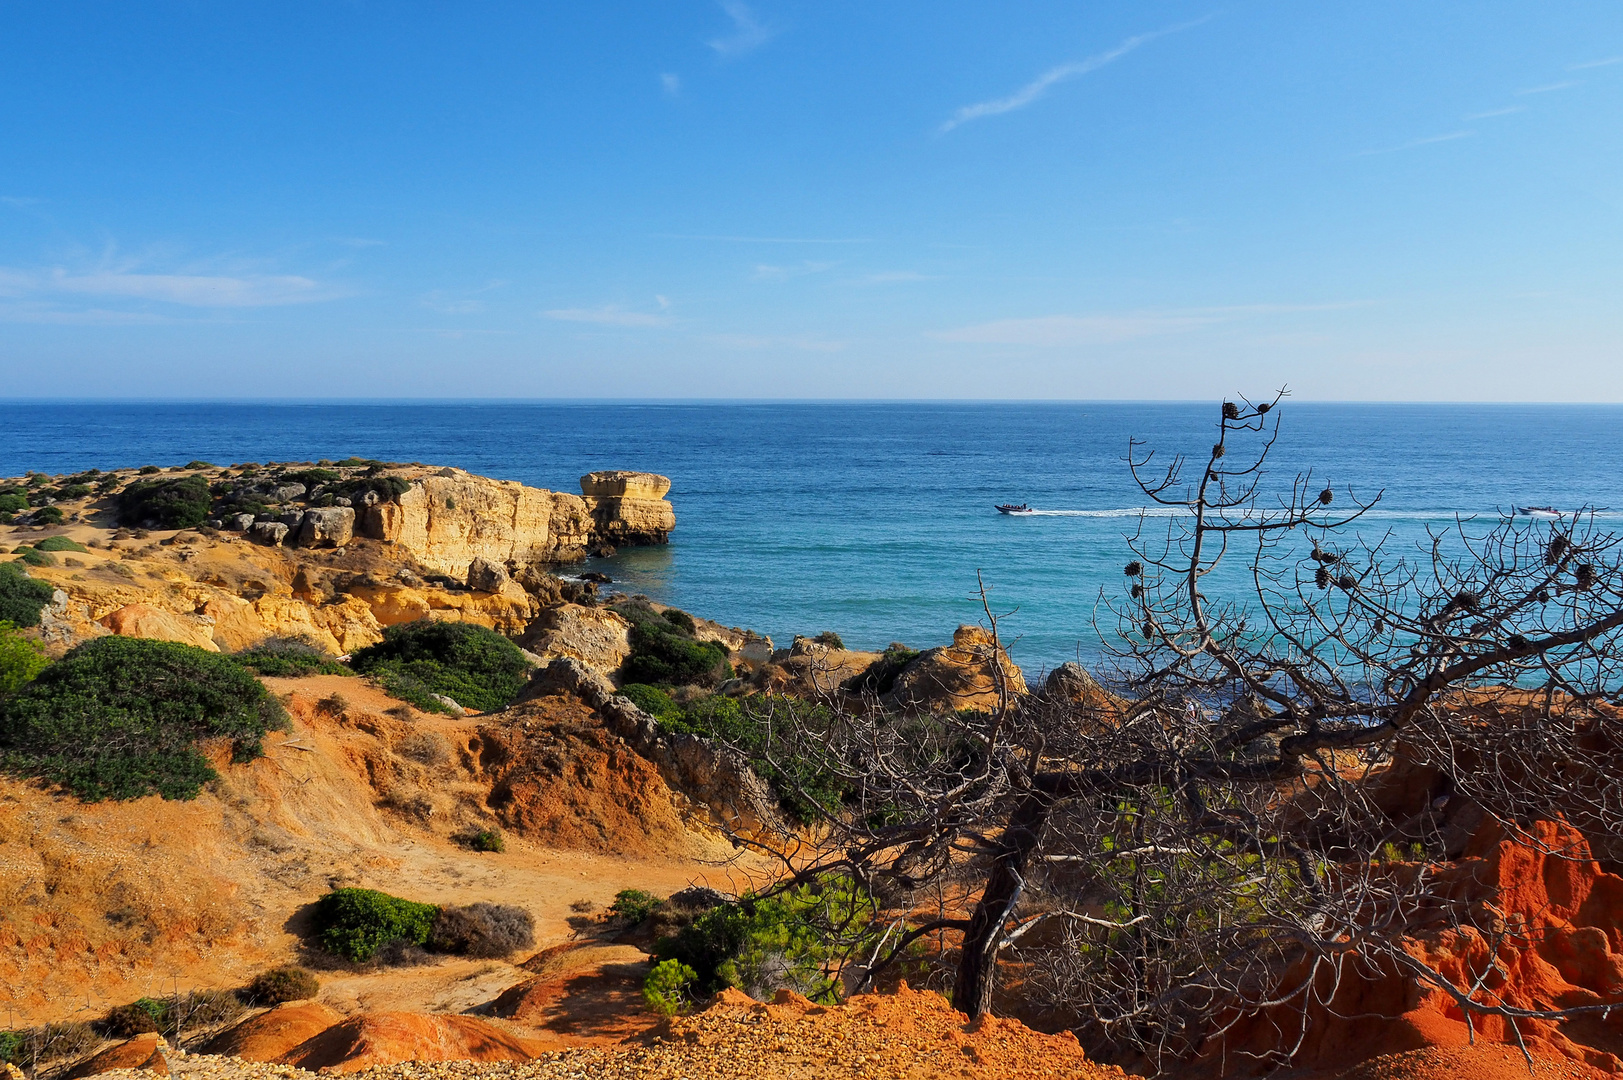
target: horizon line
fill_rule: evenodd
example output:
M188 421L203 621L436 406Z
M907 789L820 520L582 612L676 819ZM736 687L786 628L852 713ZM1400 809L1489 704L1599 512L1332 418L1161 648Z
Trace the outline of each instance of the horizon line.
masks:
M719 406L806 405L836 406L935 405L1103 406L1114 405L1206 405L1238 398L1234 396L1214 398L874 398L712 397L467 397L433 396L404 397L334 396L321 398L260 396L170 397L165 396L137 397L0 397L0 407L38 405L201 405L210 404L303 406L308 407L347 405L400 406L621 405L656 406L714 405ZM1516 407L1520 406L1623 407L1623 400L1574 400L1291 398L1281 405Z

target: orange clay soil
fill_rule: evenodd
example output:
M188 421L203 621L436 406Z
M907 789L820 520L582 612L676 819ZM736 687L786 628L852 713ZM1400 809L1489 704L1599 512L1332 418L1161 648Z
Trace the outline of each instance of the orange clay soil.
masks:
M222 778L193 801L142 800L91 804L0 775L0 1025L92 1018L141 996L241 986L266 966L320 960L301 951L309 905L336 884L362 886L439 904L485 901L523 906L535 916L538 949L572 940L583 908L604 909L619 889L635 886L665 895L696 882L731 891L728 844L684 819L684 804L646 763L604 732L589 709L571 698L549 697L502 714L455 718L415 713L355 677L265 680L289 705L294 730L269 735L264 758L243 766L215 757ZM341 968L321 971L321 1001L343 1013L398 1010L458 1012L490 1003L505 990L535 974L516 967L514 963L439 957L423 966L369 971ZM458 838L490 826L505 833L504 853L476 853Z

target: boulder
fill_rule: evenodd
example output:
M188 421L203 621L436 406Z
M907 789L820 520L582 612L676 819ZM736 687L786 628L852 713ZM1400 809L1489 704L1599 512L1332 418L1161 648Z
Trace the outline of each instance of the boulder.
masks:
M257 615L252 604L235 596L222 594L207 600L198 613L212 622L211 639L222 652L234 652L250 647L269 636L269 632Z
M298 543L305 547L335 547L347 545L353 537L356 517L354 509L345 505L306 510L303 514Z
M581 493L586 496L624 498L644 500L662 500L671 489L670 478L650 473L620 470L592 472L580 478Z
M277 546L282 544L289 532L289 526L280 522L255 522L248 531L249 538L255 542L269 546Z
M952 646L928 650L913 661L897 676L892 691L881 699L888 705L908 711L975 709L987 710L999 706L1000 690L1010 697L1026 694L1027 689L1020 671L1004 650L995 646L991 632L977 626L964 625L956 629Z
M1072 702L1107 715L1119 718L1125 712L1128 702L1107 690L1078 663L1071 661L1063 664L1051 671L1044 683L1044 693L1054 700Z
M467 585L472 590L489 593L500 593L511 579L505 567L481 556L473 559L469 566L466 578Z
M166 1076L171 1074L164 1052L168 1047L166 1040L155 1031L137 1035L92 1057L65 1074L64 1080L76 1080L116 1070L128 1069L149 1071Z
M230 531L245 532L249 530L254 523L254 515L247 513L240 513L226 517L224 527Z
M135 603L122 606L100 619L99 624L116 635L182 643L214 652L221 651L213 639L213 626L204 620L167 611L146 604Z
M204 1054L234 1057L251 1062L269 1062L277 1060L298 1046L343 1021L344 1016L332 1008L315 1001L297 1001L286 1003L251 1017L208 1040L198 1051Z
M278 1062L306 1070L345 1073L408 1061L435 1062L441 1061L514 1062L531 1060L546 1048L543 1044L518 1036L477 1017L462 1015L430 1015L401 1012L379 1012L352 1017L305 1041L282 1056Z
M306 485L300 483L289 483L273 486L266 491L266 498L269 503L284 503L304 497L307 491Z
M576 604L566 604L560 607L545 609L519 640L519 644L544 659L567 658L578 660L599 674L613 678L631 652L630 637L631 623L615 612Z

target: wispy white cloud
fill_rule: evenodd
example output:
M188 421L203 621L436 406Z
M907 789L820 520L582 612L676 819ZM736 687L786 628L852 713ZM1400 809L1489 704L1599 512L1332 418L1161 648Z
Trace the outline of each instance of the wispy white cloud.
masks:
M605 305L597 308L566 308L545 310L539 314L551 320L610 326L633 327L654 327L667 325L672 321L668 315L626 310L614 305Z
M777 31L763 24L743 0L717 0L734 24L732 34L710 40L708 45L722 56L736 56L752 51L764 44L774 36Z
M1364 306L1362 301L1315 304L1254 304L1158 311L1154 310L1090 315L1058 315L998 320L927 334L938 341L957 343L1055 347L1108 344L1187 332L1214 325L1267 316L1343 309Z
M766 336L731 334L707 335L703 340L709 343L729 348L752 350L789 350L822 353L838 352L846 347L846 343L805 336Z
M1011 95L962 107L938 129L944 134L969 121L1010 112L1026 107L1043 97L1052 86L1098 70L1153 40L1197 26L1210 20L1211 16L1128 38L1110 50L1073 62L1049 69Z
M299 275L225 275L144 273L126 269L103 269L78 273L58 266L42 270L0 268L0 296L56 296L73 295L159 302L191 307L230 308L276 306L325 301L346 295L342 289Z
M682 81L678 74L666 72L659 75L663 92L669 96L675 97L681 93Z
M1413 139L1397 145L1362 151L1353 156L1360 157L1388 154L1433 144L1473 137L1477 132L1470 130L1463 130L1444 134Z
M1614 65L1623 63L1623 56L1612 57L1569 65L1567 69L1573 71L1590 69Z
M1468 121L1472 121L1519 113L1527 111L1527 107L1522 105L1514 105L1466 115L1464 119Z
M758 264L751 275L755 280L780 281L792 278L822 273L839 265L838 262L805 260L797 264L781 265Z
M1579 85L1578 80L1567 80L1516 91L1516 96L1528 96L1565 90Z

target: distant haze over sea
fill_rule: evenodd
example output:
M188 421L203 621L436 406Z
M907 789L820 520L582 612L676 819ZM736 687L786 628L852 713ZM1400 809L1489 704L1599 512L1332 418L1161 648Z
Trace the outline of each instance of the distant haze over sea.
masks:
M668 548L630 549L592 564L622 587L732 625L756 628L785 645L793 634L837 630L851 647L879 648L896 639L917 648L946 642L957 624L982 618L975 571L991 586L994 611L1015 611L1003 626L1017 661L1030 670L1096 654L1095 616L1113 628L1097 599L1122 593L1126 532L1145 503L1124 463L1130 435L1161 452L1205 455L1215 436L1219 403L1179 404L272 403L84 403L0 402L0 475L206 460L219 464L368 457L459 466L477 473L575 493L581 473L616 467L670 475L678 525ZM1365 496L1385 491L1379 510L1359 526L1367 536L1391 531L1399 548L1411 550L1427 526L1450 527L1456 514L1495 515L1519 505L1612 507L1623 525L1623 406L1293 404L1286 402L1268 490L1284 492L1300 470ZM1025 502L1050 514L1005 518L992 508L996 502Z

